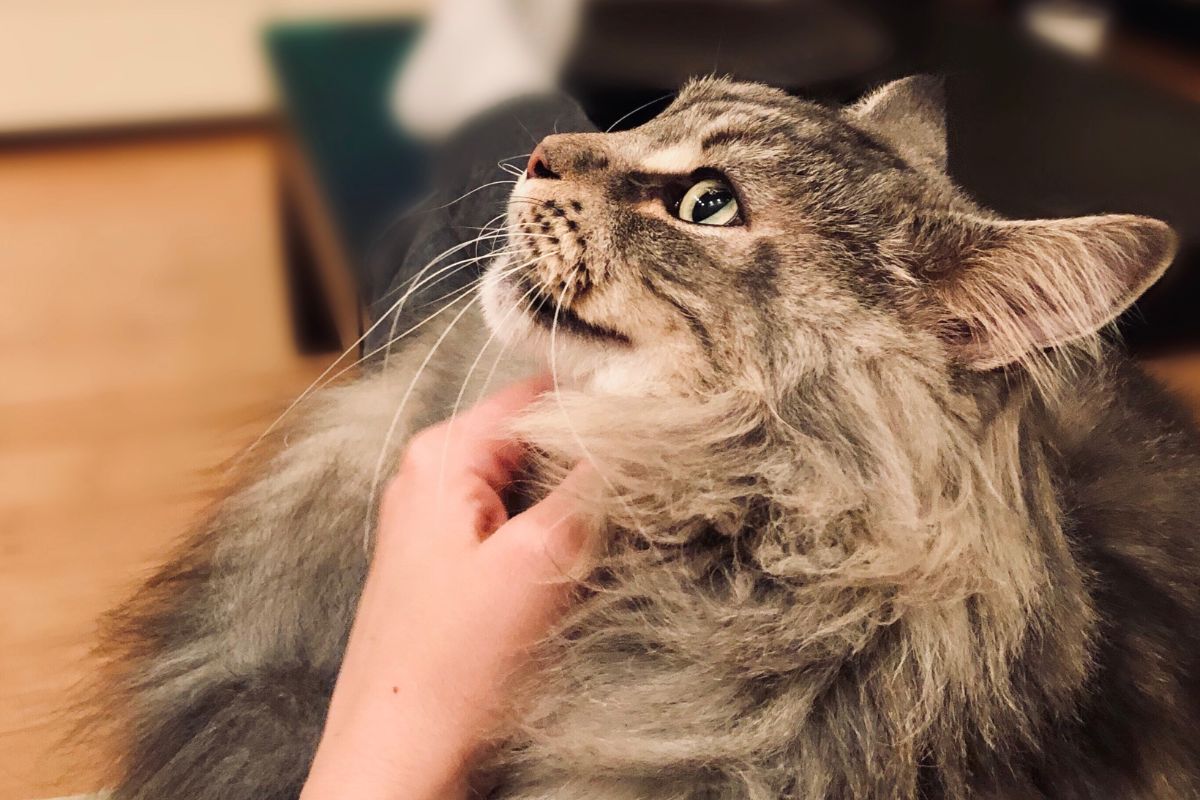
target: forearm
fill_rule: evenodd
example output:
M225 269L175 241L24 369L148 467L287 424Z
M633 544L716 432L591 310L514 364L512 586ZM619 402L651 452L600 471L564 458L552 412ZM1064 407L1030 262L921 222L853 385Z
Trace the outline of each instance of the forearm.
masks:
M457 418L415 435L395 479L384 493L371 568L358 607L319 746L302 796L303 800L454 800L467 797L471 762L502 730L504 687L528 656L528 651L562 613L571 595L562 575L579 559L589 533L576 511L579 471L536 504L510 520L500 496L525 458L525 447L508 432L511 419L540 395L548 381L541 377L504 389Z
M372 570L364 589L319 746L301 800L455 800L466 797L467 762L479 736L481 723L471 715L471 704L459 700L463 689L447 679L447 672L429 652L438 650L444 630L434 631L432 644L416 635L422 622L404 597L409 581L394 579L395 541L385 536L379 542Z
M433 732L385 728L361 720L361 729L346 730L343 735L331 735L328 731L323 739L300 800L464 800L468 795L467 772L461 744ZM385 746L380 746L383 739L389 740Z

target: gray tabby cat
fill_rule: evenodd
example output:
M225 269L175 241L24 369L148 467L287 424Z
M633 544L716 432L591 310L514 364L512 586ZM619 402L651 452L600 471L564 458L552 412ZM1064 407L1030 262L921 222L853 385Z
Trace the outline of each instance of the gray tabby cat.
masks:
M1163 273L1176 238L1160 221L1123 215L1011 222L979 208L948 180L940 89L919 77L893 83L846 110L829 110L763 86L708 79L691 83L659 118L630 132L552 135L539 146L508 207L509 245L487 271L478 302L446 311L385 368L301 406L303 417L198 531L185 551L114 618L112 672L105 699L122 747L117 800L258 800L297 797L316 743L366 565L362 533L372 525L371 484L391 472L410 432L451 412L469 375L469 401L503 345L556 370L561 389L521 422L551 470L584 458L595 463L605 542L572 614L545 643L534 672L514 686L513 729L479 772L497 799L770 798L967 799L1200 798L1200 522L1200 438L1184 414L1097 334ZM496 384L529 369L505 356Z

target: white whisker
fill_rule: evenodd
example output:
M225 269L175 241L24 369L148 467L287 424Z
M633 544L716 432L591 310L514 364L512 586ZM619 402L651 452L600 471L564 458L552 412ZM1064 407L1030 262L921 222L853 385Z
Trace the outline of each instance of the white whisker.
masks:
M480 300L481 295L476 294L455 316L440 335L422 361L409 384L389 425L373 475L368 501L368 511L374 510L381 474L395 430L406 406L419 380L435 354L452 330L471 307ZM369 551L370 541L370 520L374 518L374 513L368 515L364 530L364 547ZM531 260L506 269L502 275L510 274L540 260ZM549 257L553 253L542 256Z
M429 302L428 305L449 301L387 342L376 347L342 368L317 385L317 381L306 390L312 392L318 391L334 383L339 378L382 352L390 345L402 340L426 325L448 309L477 289L482 281L482 275L464 286L456 288ZM509 267L499 273L499 277L504 277L534 262L528 262ZM529 296L528 292L521 299Z
M567 427L583 455L605 483L614 498L618 499L624 506L634 524L645 534L636 514L626 499L604 472L596 459L584 442L570 417L562 400L557 363L557 345L556 338L560 312L568 289L564 288L557 298L550 334L550 366L554 396Z
M515 185L517 181L501 179L489 182L474 188L454 199L442 205L427 210L423 213L430 213L447 208L480 191L493 186L502 185Z
M495 339L499 331L520 308L521 302L536 291L536 287L531 287L523 296L519 298L492 329L487 339L481 347L477 355L469 367L463 380L448 418L448 432L446 446L443 450L440 466L439 479L439 491L444 479L447 450L449 443L449 433L452 429L459 411L467 388L484 354ZM493 374L499 362L492 369ZM548 254L542 260L553 254Z
M365 552L370 552L372 528L371 524L377 517L375 508L382 471L387 460L389 448L397 426L411 396L422 375L435 354L453 329L466 313L481 298L478 294L461 309L440 335L424 358L410 382L392 418L384 438L379 456L374 469L367 501L367 512L363 535L363 547Z
M472 244L482 237L476 238L447 249L430 261L410 282L412 286L352 343L277 416L251 444L232 460L229 469L233 469L265 440L299 404L312 394L314 390L344 359L358 348L383 322L389 315L396 314L410 295L427 284L420 283L421 275L442 259ZM480 258L476 257L454 263L435 272L429 280L455 267L464 268ZM395 332L394 327L389 338L389 342L393 340ZM496 234L496 238L506 237L510 234Z
M419 289L427 285L422 283L415 283L386 314L394 316L391 330L389 332L388 341L389 345L395 338L395 329L399 319L398 310L407 299ZM507 233L497 233L481 235L462 244L462 246L478 245L480 241L502 238L508 241L513 234ZM499 255L504 248L500 248L500 250L480 256L478 255L460 262L463 266ZM383 359L385 368L390 358L390 347L385 350ZM445 272L451 267L445 267L438 270L434 275ZM527 237L533 234L520 234ZM381 314L381 320L385 316Z
M673 96L675 92L669 92L645 103L628 112L620 117L605 130L605 133L610 133L619 125L628 118L656 103L660 102Z
M485 397L503 358L507 353L511 345L508 341L502 344L502 345L479 390L476 394L473 402L477 403Z
M445 250L425 265L408 281L390 290L378 299L383 300L398 292L410 289L413 283L419 281L425 272L436 265L445 258L473 245L478 246L481 242L507 238L503 232L494 232L488 231Z
M470 283L446 293L429 304L439 303L452 297L449 301L404 331L398 334L395 339L378 346L344 367L336 373L330 376L322 385L317 387L317 391L335 382L338 378L382 352L391 344L400 341L426 325L446 310L477 289L481 279L476 279Z

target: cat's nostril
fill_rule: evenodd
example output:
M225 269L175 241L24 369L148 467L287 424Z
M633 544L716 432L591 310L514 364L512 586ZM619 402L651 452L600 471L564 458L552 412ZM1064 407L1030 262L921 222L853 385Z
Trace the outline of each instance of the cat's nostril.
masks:
M542 144L538 144L530 157L526 171L526 176L530 178L553 179L558 179L561 177L551 169L546 158L544 148Z

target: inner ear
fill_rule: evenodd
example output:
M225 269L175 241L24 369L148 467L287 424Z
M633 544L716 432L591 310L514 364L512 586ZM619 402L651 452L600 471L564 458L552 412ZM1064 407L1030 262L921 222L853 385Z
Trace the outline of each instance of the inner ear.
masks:
M961 219L943 226L942 253L950 246L956 251L951 265L944 264L928 277L936 308L941 308L939 331L960 360L973 369L990 369L1014 362L1042 349L1063 345L1091 335L1113 321L1162 275L1175 254L1177 238L1169 226L1155 219L1129 215L1108 215L1049 221L1016 221Z
M927 168L942 172L946 170L947 158L944 89L944 82L939 78L927 75L916 75L886 84L865 97L846 111L852 119L884 138L893 145L904 159L914 166Z

